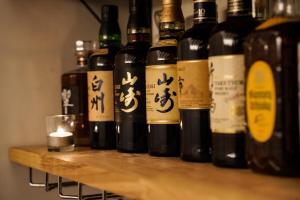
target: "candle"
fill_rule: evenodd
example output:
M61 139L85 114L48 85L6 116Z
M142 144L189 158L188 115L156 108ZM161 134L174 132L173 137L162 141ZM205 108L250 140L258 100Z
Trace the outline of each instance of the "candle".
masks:
M67 132L63 129L62 128L58 128L56 132L53 132L49 133L48 138L48 149L54 151L60 151L60 148L65 148L69 147L74 148L74 140L73 133L71 132Z

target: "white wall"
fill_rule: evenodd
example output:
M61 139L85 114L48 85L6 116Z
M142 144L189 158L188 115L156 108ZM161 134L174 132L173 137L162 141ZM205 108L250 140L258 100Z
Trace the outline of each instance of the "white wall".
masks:
M55 191L47 193L40 189L29 187L27 183L27 168L11 163L8 158L8 149L12 146L46 144L44 117L48 115L60 113L60 75L64 72L73 68L75 60L73 54L73 42L77 39L97 39L99 24L77 0L30 0L26 1L16 0L0 0L0 108L0 132L1 136L0 143L0 200L29 199L58 199ZM116 0L112 1L106 0L89 0L99 13L101 3L112 3L116 2L123 7L120 13L121 19L120 23L123 35L121 39L126 40L125 30L128 16L126 0ZM182 6L186 17L192 15L192 0L184 0ZM159 9L159 0L154 0L154 10ZM225 0L219 0L219 8L224 9ZM154 28L154 37L158 30Z

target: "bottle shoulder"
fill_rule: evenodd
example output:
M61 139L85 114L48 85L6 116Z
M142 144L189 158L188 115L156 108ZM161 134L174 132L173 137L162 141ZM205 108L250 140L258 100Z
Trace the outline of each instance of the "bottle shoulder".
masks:
M199 40L204 39L202 40L207 40L210 34L213 29L217 24L218 23L203 23L201 24L196 24L191 28L186 31L180 39L179 41L181 41L188 38L199 39Z
M249 35L260 23L254 19L250 17L240 17L242 18L235 17L231 17L233 18L228 18L225 22L218 24L213 30L209 39L209 43L208 47L209 51L209 56L228 55L243 54L243 43L247 35Z
M230 33L244 36L248 34L256 28L259 24L259 22L251 17L230 17L225 21L220 23L214 27L211 33L211 37L213 37L215 34Z
M88 70L87 66L83 66L85 67L77 67L77 69L70 70L64 73L63 75L71 75L82 74L86 74L86 73Z
M176 64L177 60L177 46L154 46L150 48L147 54L147 62L146 60L147 65L157 65L172 64Z
M122 48L120 50L117 54L117 55L124 54L133 54L142 53L146 53L150 47L150 46L149 42L143 41L135 41L137 42L132 42L128 43Z

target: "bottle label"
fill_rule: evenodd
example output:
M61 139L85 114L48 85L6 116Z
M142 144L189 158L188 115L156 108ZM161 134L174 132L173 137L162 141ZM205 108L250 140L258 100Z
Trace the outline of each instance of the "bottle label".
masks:
M87 72L88 84L88 99L89 121L94 122L114 121L114 117L113 88L113 71L89 71Z
M173 46L177 46L177 40L175 39L163 39L165 40L160 40L154 45L152 46L154 47L158 47Z
M116 122L121 122L125 120L129 120L135 122L144 122L145 124L146 118L146 108L145 85L145 68L144 64L140 64L143 66L136 66L139 64L135 63L135 67L132 67L132 64L136 58L125 56L124 61L128 63L118 67L118 71L115 71L115 84L114 88L115 98L115 104Z
M251 67L247 76L246 97L247 121L250 131L250 133L255 140L259 142L264 142L268 141L271 137L274 129L276 116L276 97L275 84L273 75L272 70L269 64L263 61L256 61Z
M201 20L199 21L206 20L216 20L216 15L217 17L216 10L216 5L215 0L195 0L194 3L194 20Z
M177 69L176 64L169 64L165 65L154 65L146 67L146 94L147 116L147 124L179 124L179 116L177 94L178 96L177 87Z
M240 132L244 132L245 130L244 102L245 98L244 93L244 71L245 73L244 55L228 55L224 56L215 56L209 57L210 86L212 94L211 113L211 127L213 132L217 133L221 133L234 134Z
M79 108L79 90L78 86L72 86L70 87L63 87L61 94L62 101L62 105L63 111L62 113L67 115L68 114L76 114L76 115L80 113Z
M188 61L177 61L178 85L178 105L179 109L210 109L210 100L209 83L208 60L190 60Z

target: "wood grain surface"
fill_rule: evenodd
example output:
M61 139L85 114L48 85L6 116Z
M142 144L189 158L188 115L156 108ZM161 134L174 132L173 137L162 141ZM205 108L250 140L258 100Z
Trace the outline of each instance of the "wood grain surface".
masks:
M209 163L205 164L184 162L177 158L172 158L152 157L146 154L131 154L119 153L115 151L98 151L87 148L77 148L74 152L62 153L51 153L47 151L46 147L36 146L38 147L18 147L10 149L10 159L14 162L72 180L80 182L95 188L107 190L133 199L154 200L244 200L264 200L268 199L273 200L300 200L300 178L287 178L256 174L246 169L230 169L218 168Z

